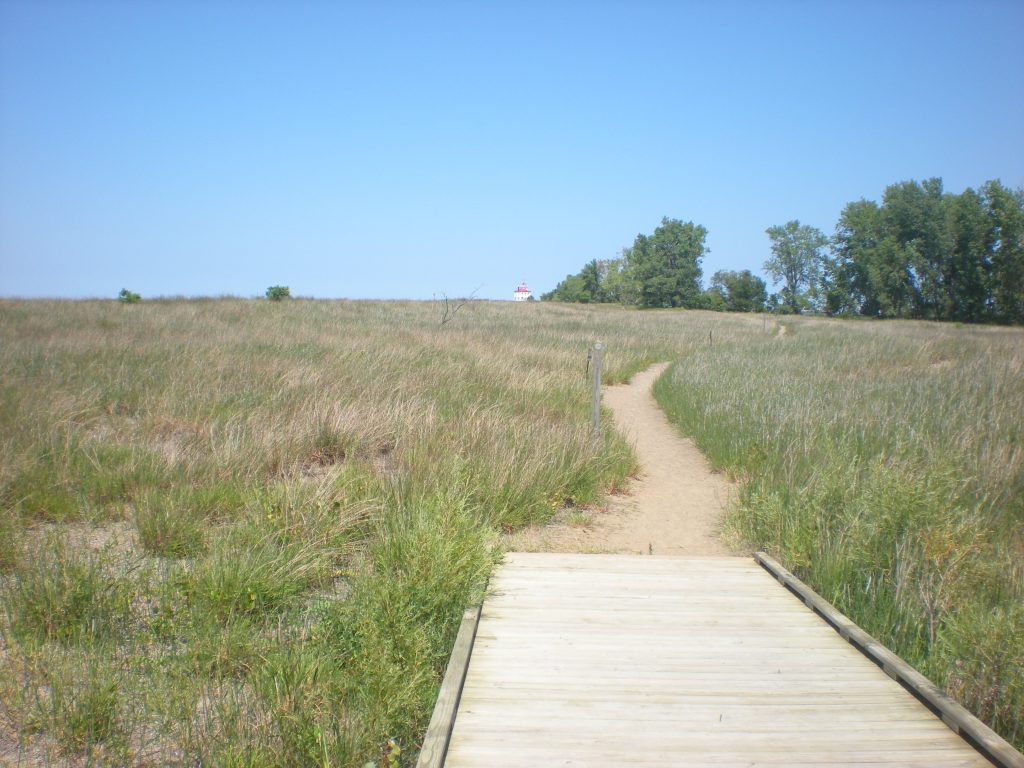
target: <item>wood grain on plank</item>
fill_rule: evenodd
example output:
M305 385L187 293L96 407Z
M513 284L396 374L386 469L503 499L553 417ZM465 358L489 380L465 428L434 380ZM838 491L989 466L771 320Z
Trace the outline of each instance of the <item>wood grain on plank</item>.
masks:
M990 766L985 759L749 558L677 558L607 555L510 554L494 576L480 618L475 645L445 763L448 768L475 766L640 766L674 764L720 766Z

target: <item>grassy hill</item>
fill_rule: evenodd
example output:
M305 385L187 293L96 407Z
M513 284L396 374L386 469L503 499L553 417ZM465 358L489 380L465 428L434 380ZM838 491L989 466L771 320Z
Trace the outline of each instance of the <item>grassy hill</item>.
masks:
M0 556L3 648L0 671L3 728L36 758L112 764L362 765L413 760L463 607L476 598L499 552L497 533L548 518L561 504L592 504L636 469L629 447L610 428L591 446L586 351L595 338L606 344L606 383L623 380L656 360L682 361L658 392L667 410L696 435L713 459L746 482L729 522L733 535L772 549L885 640L897 646L1019 743L1019 715L1005 713L1020 696L1019 642L1020 628L1022 341L1020 331L789 318L783 326L761 316L473 301L442 326L443 308L430 303L217 301L0 302Z

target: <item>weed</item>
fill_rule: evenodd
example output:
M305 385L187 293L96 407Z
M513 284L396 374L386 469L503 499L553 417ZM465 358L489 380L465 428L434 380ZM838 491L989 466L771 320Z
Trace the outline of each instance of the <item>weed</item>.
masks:
M51 723L50 729L67 753L88 753L94 745L116 745L126 738L126 726L121 708L120 690L122 679L115 665L97 653L87 653L81 660L73 658L53 665L48 676L49 696L40 700L40 715Z
M24 745L33 734L47 734L48 738L41 746L41 751L53 757L54 752L64 758L84 757L87 764L124 764L133 722L122 691L127 679L118 662L110 657L110 646L87 645L73 649L45 646L23 657L15 653L3 659L3 692L5 699L5 712L19 728Z

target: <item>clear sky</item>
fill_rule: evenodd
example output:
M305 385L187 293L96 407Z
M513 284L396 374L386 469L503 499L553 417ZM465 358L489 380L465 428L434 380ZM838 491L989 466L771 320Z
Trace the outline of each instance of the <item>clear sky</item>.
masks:
M103 1L0 0L0 296L114 297L123 286L145 295L261 295L269 284L289 285L294 296L426 299L438 294L507 298L521 279L539 294L593 258L610 258L668 216L705 225L709 232L705 279L718 269L760 269L769 252L765 228L795 218L831 233L843 204L861 198L877 199L890 182L941 176L950 192L998 178L1011 187L1024 187L1024 2L518 2L496 3Z

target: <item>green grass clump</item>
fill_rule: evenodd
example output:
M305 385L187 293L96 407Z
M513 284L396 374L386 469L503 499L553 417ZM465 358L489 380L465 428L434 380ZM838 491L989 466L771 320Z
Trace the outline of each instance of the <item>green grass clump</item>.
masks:
M236 537L227 535L212 544L208 555L198 562L190 575L189 592L190 601L196 612L217 622L226 623L236 619L279 611L307 590L324 582L325 555L314 546L295 545L282 547L268 538L255 545L241 547Z
M350 600L323 607L319 633L342 655L350 705L360 724L357 747L367 755L390 740L404 747L414 745L426 726L444 667L464 609L482 598L482 585L498 557L495 534L484 516L468 502L465 492L456 491L416 500L399 494L376 525L367 565L354 576Z
M148 552L157 556L172 558L191 557L201 551L204 545L204 524L198 510L188 505L175 495L151 493L134 510L134 522L141 545Z
M21 559L0 587L6 612L8 626L13 637L22 642L83 642L116 637L126 629L131 618L132 582L123 575L116 573L103 557L69 548L64 542L54 538L50 542L35 547Z
M77 495L73 493L60 481L54 467L43 456L35 460L31 465L20 472L9 482L3 495L9 510L18 512L28 517L42 520L57 521L73 519L79 515L79 504Z
M742 481L738 502L725 523L735 538L772 553L867 630L929 676L1008 739L1024 745L1021 714L1024 710L1024 626L1021 545L1024 540L1024 460L1019 441L1024 403L1024 345L1019 330L958 328L920 323L845 323L791 318L787 334L757 341L724 343L688 356L657 382L654 393L666 413L713 461Z
M34 713L38 727L49 727L64 754L92 754L96 748L103 748L114 755L121 753L126 745L129 729L120 690L125 680L117 665L104 654L92 650L62 658L52 657L45 674L49 695L39 697L35 702Z
M5 509L0 509L0 575L7 574L17 566L21 555L21 541L23 534L23 525L19 517L13 510Z

